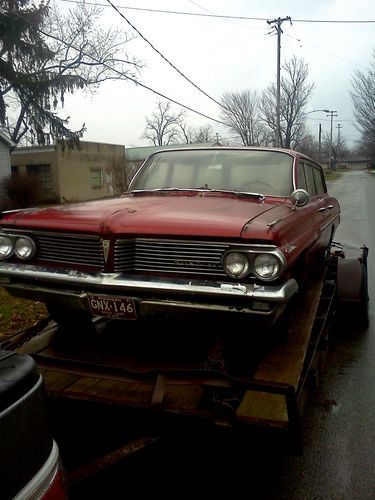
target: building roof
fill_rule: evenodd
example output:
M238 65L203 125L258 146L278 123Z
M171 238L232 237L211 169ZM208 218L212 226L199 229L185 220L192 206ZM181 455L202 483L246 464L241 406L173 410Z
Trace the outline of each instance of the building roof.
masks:
M9 138L7 134L0 129L0 140L10 147L14 147L15 145L15 143Z

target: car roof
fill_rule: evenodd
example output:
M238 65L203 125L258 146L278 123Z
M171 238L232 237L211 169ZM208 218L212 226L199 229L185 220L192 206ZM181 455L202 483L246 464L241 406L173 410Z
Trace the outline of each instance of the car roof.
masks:
M211 151L229 151L233 150L240 151L262 151L277 152L287 154L295 158L303 157L316 163L319 163L306 155L295 150L283 148L271 147L240 146L222 146L184 147L176 146L176 148L161 149L149 155L150 157L157 154L162 153L170 153L180 151L204 151L202 150Z

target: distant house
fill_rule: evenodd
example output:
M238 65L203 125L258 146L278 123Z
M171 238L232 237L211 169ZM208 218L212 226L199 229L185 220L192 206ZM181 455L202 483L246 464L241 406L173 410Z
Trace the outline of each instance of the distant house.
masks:
M113 195L112 176L110 169L111 162L118 160L124 161L125 155L125 147L121 145L98 143L81 141L78 147L74 147L61 143L50 146L17 147L11 154L11 165L12 173L27 174L37 174L41 180L43 200L56 202L89 200Z
M14 147L15 145L10 139L7 135L0 130L0 206L5 205L6 195L5 190L3 184L5 179L10 175L11 171L10 148Z
M371 160L369 158L365 157L352 157L348 158L340 158L337 164L337 168L341 169L344 168L354 170L358 170L365 169L369 168L371 164Z

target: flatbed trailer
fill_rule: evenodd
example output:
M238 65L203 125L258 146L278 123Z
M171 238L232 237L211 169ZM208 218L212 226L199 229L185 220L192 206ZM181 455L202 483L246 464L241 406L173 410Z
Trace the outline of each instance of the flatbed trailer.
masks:
M288 316L288 328L267 332L253 332L244 325L220 325L221 329L210 336L210 343L203 342L199 329L184 336L178 323L171 326L173 330L140 332L138 324L98 319L94 336L75 338L61 331L51 320L42 329L21 332L0 343L0 347L32 356L43 378L47 397L53 400L91 402L126 409L151 419L165 417L188 424L199 421L215 428L244 431L263 429L281 432L289 437L296 450L302 450L301 421L307 393L316 385L326 359L330 332L335 322L339 303L361 306L361 315L365 310L363 304L367 305L367 248L349 249L335 243L329 260L296 297ZM226 339L234 337L244 340L240 355L232 350L232 344L226 344ZM202 324L199 328L207 334L214 326ZM154 438L137 438L140 443L155 442ZM122 456L127 453L122 449L110 457ZM92 471L92 465L83 469Z

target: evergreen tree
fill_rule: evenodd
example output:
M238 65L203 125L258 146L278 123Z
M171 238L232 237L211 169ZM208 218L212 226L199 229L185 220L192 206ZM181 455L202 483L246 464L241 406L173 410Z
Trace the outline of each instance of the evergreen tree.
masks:
M75 11L70 11L66 18L42 2L37 7L29 0L0 0L0 123L7 131L13 142L18 143L26 134L33 143L44 144L50 140L63 139L78 141L85 131L84 125L77 131L70 130L68 126L68 118L59 115L58 106L63 106L66 92L72 93L80 89L87 90L108 79L125 79L129 76L136 77L132 70L124 69L124 65L132 65L136 70L141 66L135 61L115 57L124 42L120 33L113 29L105 30L98 27L100 13L98 8L79 3Z

